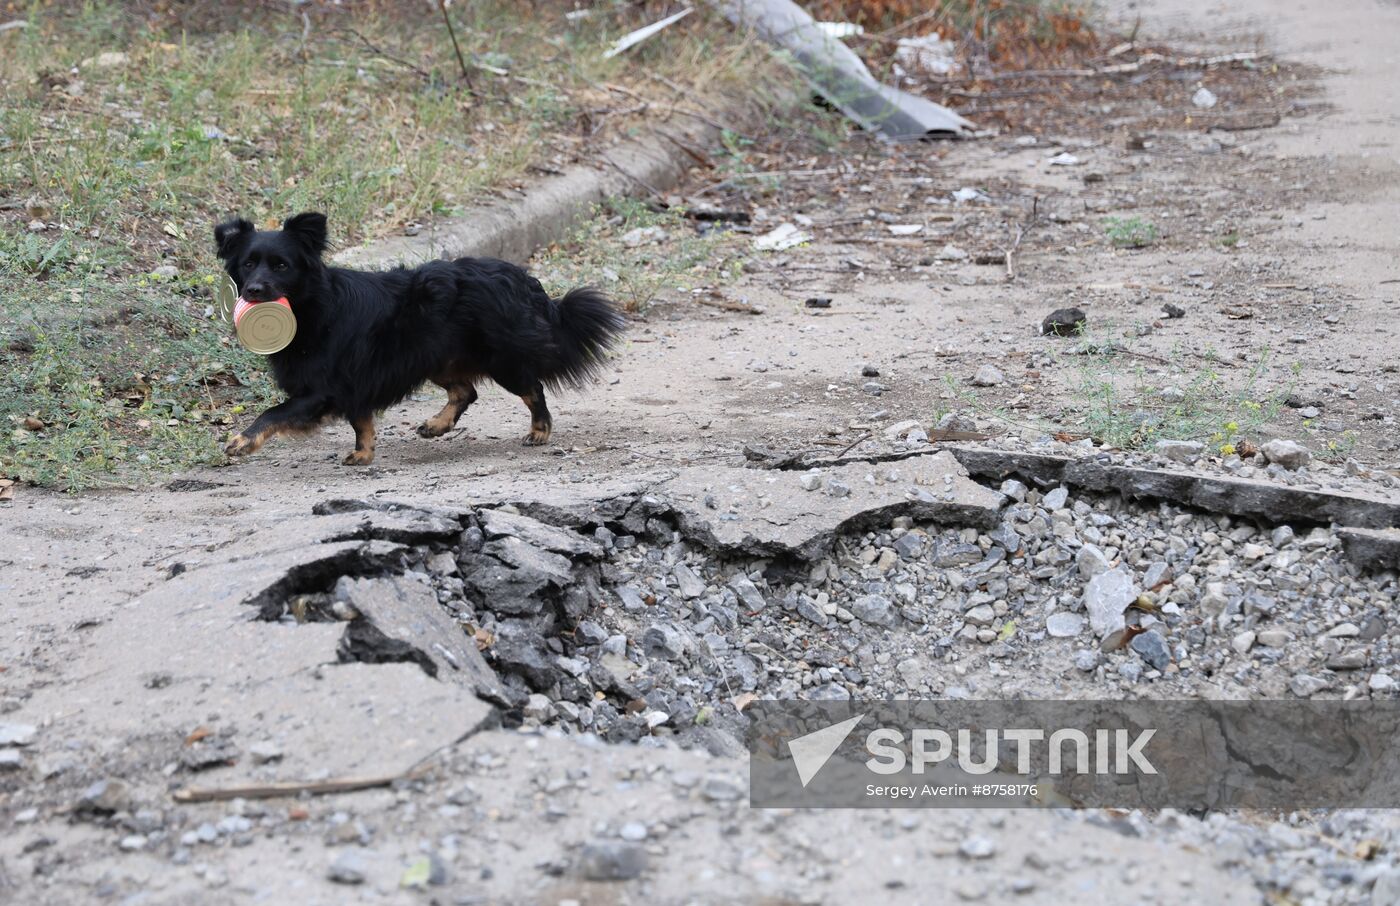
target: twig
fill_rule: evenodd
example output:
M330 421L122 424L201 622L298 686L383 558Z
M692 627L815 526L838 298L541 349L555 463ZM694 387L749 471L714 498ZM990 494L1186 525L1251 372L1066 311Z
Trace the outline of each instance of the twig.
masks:
M336 30L345 32L359 40L371 53L381 57L408 69L425 80L431 80L431 74L411 62L389 53L378 46L357 30L346 25Z
M873 434L867 432L838 452L834 458L839 458L849 452L857 446L864 442L873 438Z
M392 775L307 782L286 782L215 788L186 787L175 791L171 796L176 802L187 803L231 800L236 798L251 799L261 799L276 798L301 794L316 795L350 792L388 786L396 781L412 779L423 772L419 769Z
M13 20L0 25L0 33L7 32L16 29L22 29L28 27L28 22L25 20Z
M475 95L475 88L468 67L461 49L447 9L446 0L438 0L438 5L449 34L461 71L463 79L469 91Z
M632 180L649 191L665 204L665 195L658 189L646 181L632 174L613 161L606 153L600 152L600 156L604 162L611 166L624 176Z
M728 311L757 315L762 314L763 310L746 303L735 302L730 300L718 299L709 299L698 297L693 300L700 305L722 309Z

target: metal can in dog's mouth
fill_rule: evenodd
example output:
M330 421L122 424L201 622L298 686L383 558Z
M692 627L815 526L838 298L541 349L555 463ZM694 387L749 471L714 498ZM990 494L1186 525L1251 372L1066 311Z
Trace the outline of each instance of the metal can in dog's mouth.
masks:
M240 297L235 304L233 315L236 335L244 346L255 353L268 355L281 351L291 343L296 334L297 322L286 297L266 302L251 302Z

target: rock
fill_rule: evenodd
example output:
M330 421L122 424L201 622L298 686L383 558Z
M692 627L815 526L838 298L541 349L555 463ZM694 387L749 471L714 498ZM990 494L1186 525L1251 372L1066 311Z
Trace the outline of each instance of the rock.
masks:
M829 683L813 688L808 694L808 698L813 701L847 701L851 699L851 694L844 686L838 683Z
M1383 673L1375 673L1368 679L1368 686L1371 691L1377 693L1387 693L1395 691L1397 684L1395 679Z
M434 575L441 576L453 576L458 574L458 567L456 559L453 553L446 551L435 554L429 558L426 564L428 571Z
M1186 313L1186 309L1181 306L1169 302L1163 304L1162 311L1166 318L1171 319L1180 319L1185 317Z
M1192 463L1199 459L1204 451L1204 444L1198 442L1175 440L1163 440L1157 442L1154 449L1157 454L1175 462L1186 463Z
M1271 542L1275 548L1282 548L1293 542L1295 538L1295 532L1289 525L1280 525L1273 529L1271 536Z
M367 850L354 846L342 848L336 855L327 870L327 878L336 883L350 885L363 884L367 877L369 864Z
M1100 657L1099 652L1089 649L1082 649L1075 652L1074 663L1076 668L1084 672L1092 672L1098 665Z
M1289 688L1297 697L1306 698L1329 687L1330 683L1325 679L1305 673L1297 673L1289 680Z
M128 787L125 782L112 778L96 781L85 789L75 805L75 811L82 813L110 814L114 812L131 810L133 801Z
M646 850L640 844L623 841L596 841L583 846L579 859L579 873L588 881L626 881L638 878L647 867L648 859Z
M172 265L163 265L155 268L151 271L151 276L158 279L165 280L173 279L179 275L179 269Z
M543 723L551 719L555 713L555 709L550 699L545 695L538 693L534 693L528 696L523 712L525 717Z
M895 541L894 548L900 558L907 561L917 559L921 554L927 545L927 536L919 532L907 532Z
M1102 550L1092 544L1084 544L1076 555L1076 564L1080 575L1087 580L1110 569L1111 565Z
M828 620L826 614L804 595L798 598L797 610L798 614L809 621L821 627L827 626Z
M1120 567L1094 576L1086 585L1083 596L1083 602L1089 617L1091 627L1100 639L1125 627L1124 612L1140 593L1130 576Z
M894 626L898 618L894 607L888 599L879 595L867 595L852 601L849 608L856 618L865 623L889 627Z
M1307 448L1293 441L1279 439L1275 439L1261 445L1260 450L1268 461L1291 471L1306 466L1310 462L1312 454Z
M767 602L763 595L749 578L741 573L737 573L728 583L730 588L738 598L741 604L750 612L759 612L766 608Z
M1343 671L1356 670L1365 668L1369 662L1369 653L1363 648L1352 648L1334 655L1327 659L1326 665L1329 669Z
M668 237L667 231L658 226L648 226L634 229L624 234L620 238L621 243L628 248L637 248L644 245L664 242Z
M5 749L0 751L0 772L16 771L22 768L24 764L22 753L15 749Z
M705 592L707 585L690 567L684 564L678 564L673 572L678 584L678 589L682 597L689 600L701 597Z
M801 488L805 491L814 491L818 489L822 486L823 481L821 473L817 471L810 471L800 475L798 480Z
M1078 307L1069 307L1055 310L1044 318L1041 325L1041 334L1049 336L1077 336L1083 333L1087 320L1085 313Z
M249 748L249 754L255 764L264 764L281 760L283 756L283 751L277 743L269 740L253 743Z
M949 568L974 564L979 562L985 557L979 545L969 543L945 542L937 546L933 559L934 565L940 568Z
M988 387L1000 385L1004 382L1005 378L1002 372L993 365L985 364L978 368L970 382L975 386Z
M1155 669L1160 671L1165 670L1172 660L1170 650L1164 638L1157 630L1153 629L1136 635L1129 644L1133 650L1148 664Z
M881 376L878 368L872 364L866 363L862 365L860 370L863 377L872 378Z
M648 835L648 830L646 825L642 822L632 821L624 824L619 830L619 836L622 840L633 843L639 843L647 839Z
M1262 646L1272 648L1283 648L1292 638L1291 634L1283 630L1262 630L1257 633L1256 642Z
M1003 494L1019 502L1024 500L1028 490L1025 484L1015 479L1006 479L1000 486L999 490Z
M1047 510L1056 511L1063 509L1067 502L1069 493L1068 488L1061 486L1054 489L1045 494L1042 500L1042 504Z
M995 611L991 605L987 604L982 604L973 607L963 614L964 619L969 623L975 626L986 626L992 623L996 619Z
M963 839L959 845L959 852L963 857L976 860L991 858L996 852L996 845L991 839L980 836L973 836Z
M642 636L642 653L649 658L660 658L666 660L673 660L683 657L689 649L689 642L684 633L672 623L658 623L649 627Z
M1085 620L1081 615L1064 611L1059 611L1046 618L1046 631L1050 636L1058 638L1071 638L1079 635L1083 630Z
M625 610L632 611L644 610L647 605L645 599L640 591L630 586L619 586L614 590Z
M840 498L850 497L851 493L851 486L843 481L833 479L827 483L827 492L828 496Z
M1218 100L1217 96L1203 85L1193 94L1191 100L1194 106L1198 108L1205 109L1213 108L1217 104Z
M8 723L0 722L0 747L9 746L21 747L31 745L37 737L37 726L21 723Z
M1255 643L1258 635L1253 631L1244 631L1233 637L1231 644L1235 651L1242 655L1246 655L1251 650Z
M962 249L952 244L945 244L936 255L937 260L944 261L961 261L965 260L969 257L969 253Z
M909 419L897 422L885 428L883 432L886 437L891 440L905 437L911 430L921 427L919 420Z
M940 417L935 426L935 430L942 431L976 432L978 426L974 418L960 412L949 412Z

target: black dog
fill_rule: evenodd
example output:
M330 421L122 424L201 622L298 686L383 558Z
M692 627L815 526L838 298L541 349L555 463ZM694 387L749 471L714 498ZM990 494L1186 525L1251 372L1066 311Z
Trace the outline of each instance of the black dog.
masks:
M356 432L356 449L343 460L348 465L369 465L375 455L375 414L407 397L416 387L429 380L448 390L448 404L417 429L422 437L437 437L449 431L478 396L475 385L486 376L525 401L532 419L525 445L547 443L553 427L543 388L582 387L596 374L606 351L624 329L624 318L606 296L590 288L573 289L560 299L551 299L538 281L519 267L501 260L466 258L380 272L364 272L326 266L321 259L327 247L326 217L318 213L303 213L286 220L281 231L259 231L247 220L233 219L214 228L218 254L244 299L261 302L286 297L298 322L292 344L269 358L276 381L289 398L266 411L224 448L228 455L252 454L274 435L315 430L328 417L345 417Z

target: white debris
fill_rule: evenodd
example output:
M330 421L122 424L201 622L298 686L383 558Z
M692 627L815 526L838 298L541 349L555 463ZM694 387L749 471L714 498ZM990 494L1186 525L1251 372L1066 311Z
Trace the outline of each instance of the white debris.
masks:
M812 235L798 229L794 224L784 222L768 233L754 239L754 248L760 251L780 251L792 248L812 240Z

